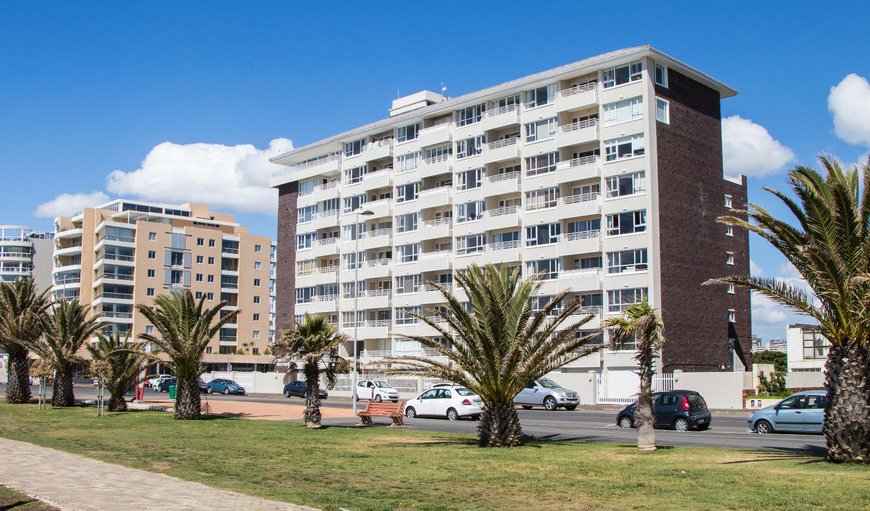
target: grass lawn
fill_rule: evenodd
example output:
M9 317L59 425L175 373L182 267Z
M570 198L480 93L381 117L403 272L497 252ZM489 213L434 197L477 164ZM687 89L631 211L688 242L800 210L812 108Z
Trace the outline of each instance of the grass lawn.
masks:
M31 498L26 495L3 486L0 486L0 511L4 510L27 511L57 511L57 508L53 507Z
M398 428L329 428L309 432L301 424L221 418L198 421L175 421L170 414L158 412L133 412L97 418L93 408L51 409L40 413L35 406L1 404L0 409L0 436L52 447L123 465L145 469L248 494L327 509L373 510L500 509L695 509L712 510L727 509L850 510L866 509L870 500L870 470L864 467L830 465L815 457L778 453L679 447L641 454L631 445L573 442L539 442L512 449L479 449L470 436L409 431Z

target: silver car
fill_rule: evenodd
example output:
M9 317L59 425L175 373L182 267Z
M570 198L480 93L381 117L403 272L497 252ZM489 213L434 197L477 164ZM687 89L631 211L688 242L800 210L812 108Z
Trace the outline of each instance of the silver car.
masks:
M577 392L563 388L555 382L546 378L539 378L521 391L514 399L512 403L520 405L525 409L530 409L534 406L542 406L549 411L553 411L560 407L570 410L576 409L579 404L579 396Z
M824 414L827 399L825 391L803 391L788 397L775 405L753 412L748 421L750 429L760 434L765 434L775 432L822 433Z

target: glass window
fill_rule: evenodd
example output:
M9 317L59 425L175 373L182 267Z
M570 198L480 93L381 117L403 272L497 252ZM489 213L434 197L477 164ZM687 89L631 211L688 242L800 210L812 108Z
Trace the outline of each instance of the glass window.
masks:
M485 110L485 104L480 104L458 110L456 113L456 122L457 126L463 126L475 123L480 121Z
M603 75L603 88L608 88L642 79L642 61L634 61L627 64L617 66L604 70Z
M360 194L349 197L343 198L344 206L344 213L352 212L356 210L361 208L366 201L366 194Z
M363 165L361 166L355 167L344 171L345 179L345 184L353 184L361 182L368 169L367 165Z
M801 396L792 396L784 400L778 405L780 409L800 409L804 408L804 396L800 395Z
M551 84L546 86L540 87L530 91L525 91L525 104L526 108L533 108L552 103L554 103L557 89L557 84Z
M826 359L829 351L830 345L829 341L822 335L820 330L814 329L806 329L802 331L803 349L803 358L808 359Z
M645 191L645 172L642 171L618 176L614 176L606 178L606 198L612 198L637 194Z
M456 184L459 190L478 189L482 184L482 178L485 172L485 168L478 168L467 171L456 173Z
M619 312L629 305L642 302L647 297L647 288L631 288L627 289L612 290L608 291L608 312Z
M456 205L456 222L461 223L473 221L481 219L486 205L485 201L475 201Z
M397 232L401 233L413 231L417 230L418 226L419 213L409 213L409 214L401 215L396 217Z
M358 252L354 252L342 255L343 262L343 266L345 270L354 270L360 268L365 259L365 252L362 251Z
M401 185L396 187L396 202L399 203L415 200L418 198L419 192L420 182L408 183L410 184Z
M419 152L412 153L401 155L396 158L397 168L397 172L400 173L416 170L419 166L420 154Z
M311 248L316 238L316 233L312 232L297 235L297 249L301 250Z
M560 191L559 187L552 187L526 193L526 210L529 211L540 209L551 208L556 206L560 195Z
M544 119L531 123L525 124L526 142L532 142L551 139L555 137L558 126L558 118L554 117L555 118Z
M543 260L531 261L527 263L527 272L532 275L536 275L540 278L546 280L558 279L560 268L560 263L559 259L545 259Z
M456 237L457 243L457 254L459 255L484 252L486 244L486 235L482 233L480 234L476 234L465 236Z
M470 157L480 154L486 141L485 135L481 135L472 137L462 140L456 141L456 158L459 159Z
M411 314L420 314L421 310L421 306L414 306L412 307L400 307L396 308L396 324L401 325L416 324L419 320Z
M297 223L301 224L303 223L312 222L313 218L316 211L316 206L308 206L301 208L297 208Z
M546 173L555 172L557 164L559 163L559 152L553 152L532 157L526 158L527 175L531 176Z
M399 262L405 263L417 261L419 257L420 243L414 243L412 244L401 245L396 247L399 257Z
M561 225L558 223L553 223L549 224L544 224L528 227L526 229L526 246L535 246L556 243L561 232Z
M634 135L607 140L605 142L605 157L606 161L613 161L620 159L645 155L645 141L643 133Z
M418 274L416 275L412 275L397 277L395 279L396 284L395 289L395 294L401 294L414 293L420 291L422 286L422 275Z
M416 123L408 126L401 127L397 129L396 138L399 143L416 139L419 135L420 123Z
M346 157L349 157L360 154L365 148L368 142L364 139L360 139L355 141L344 144L345 154Z
M669 124L669 102L660 98L656 98L656 120L665 124Z
M607 215L607 234L611 236L635 233L643 232L646 230L645 215L645 210L638 210L629 212Z
M612 274L617 273L640 271L644 271L648 269L647 253L647 249L630 250L626 251L612 252L607 254L608 262L608 273Z
M640 96L604 105L604 112L603 123L605 126L644 118L643 117L643 98Z
M425 149L424 154L424 162L428 164L434 163L440 161L446 160L452 153L452 145L446 145L442 146L433 148Z
M656 84L666 88L668 87L668 74L667 69L664 65L656 63L655 66L655 82Z
M726 194L724 197L724 204L726 208L732 208L732 206L733 200L731 195Z

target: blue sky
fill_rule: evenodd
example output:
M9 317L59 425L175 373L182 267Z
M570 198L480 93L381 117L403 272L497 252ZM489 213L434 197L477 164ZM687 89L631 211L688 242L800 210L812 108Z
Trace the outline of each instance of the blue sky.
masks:
M475 2L354 2L350 3L228 2L49 3L5 1L0 10L0 223L23 223L50 230L52 214L74 206L147 188L154 191L148 200L178 201L181 196L209 200L217 210L232 211L255 232L275 236L274 198L264 187L270 171L267 156L383 117L396 94L438 88L443 81L454 96L618 48L648 43L736 88L740 95L722 102L723 117L738 116L755 124L736 122L735 129L745 128L734 161L751 162L750 201L771 205L760 186L783 187L785 169L797 163L812 164L819 151L831 152L850 164L868 153L870 121L854 113L870 112L870 99L858 77L840 92L843 129L836 131L828 102L830 91L851 73L870 78L866 24L870 8L858 2L821 7L807 2L774 3L620 2L619 8L582 2L491 3ZM792 316L761 302L756 308L753 330L764 338L781 336ZM752 259L761 275L791 277L782 259L756 238L752 240Z

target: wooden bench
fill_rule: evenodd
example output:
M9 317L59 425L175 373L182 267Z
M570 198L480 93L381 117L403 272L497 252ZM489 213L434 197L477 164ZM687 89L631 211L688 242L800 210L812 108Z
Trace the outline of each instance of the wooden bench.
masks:
M404 400L396 403L369 401L365 410L357 413L361 420L360 425L373 425L372 417L389 417L393 420L391 426L404 426Z

